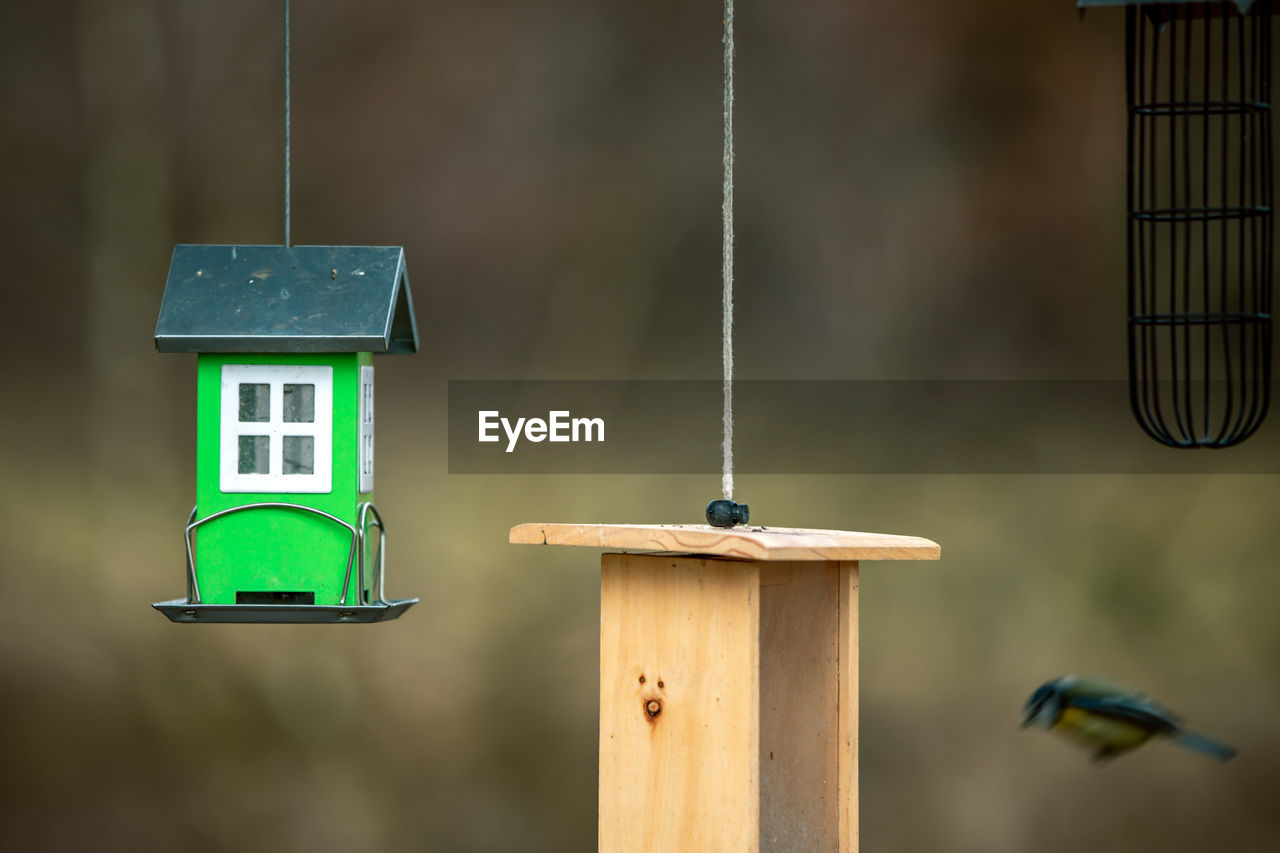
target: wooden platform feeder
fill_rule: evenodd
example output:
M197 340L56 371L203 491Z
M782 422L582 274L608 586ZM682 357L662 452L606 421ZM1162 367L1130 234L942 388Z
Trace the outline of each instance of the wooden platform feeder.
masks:
M511 543L584 546L621 551L602 555L599 756L599 850L756 851L760 850L857 851L858 847L858 585L860 560L938 560L939 545L918 537L837 531L754 527L719 529L710 526L528 523L511 529Z

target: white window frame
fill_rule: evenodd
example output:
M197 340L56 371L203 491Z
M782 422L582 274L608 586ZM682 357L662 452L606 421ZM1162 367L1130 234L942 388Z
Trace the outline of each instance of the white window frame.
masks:
M360 493L367 494L374 490L374 367L370 365L361 365L359 373L359 395L358 416L359 420L358 441L358 488Z
M332 491L333 391L333 368L329 366L305 365L263 365L225 364L221 372L220 446L220 490L225 493L328 493ZM283 387L287 384L309 384L314 386L314 421L285 423L283 417ZM284 436L311 436L313 440L313 474L283 474L283 440ZM270 386L269 420L265 422L239 422L240 384L265 384ZM240 436L269 436L269 473L239 473L239 442Z

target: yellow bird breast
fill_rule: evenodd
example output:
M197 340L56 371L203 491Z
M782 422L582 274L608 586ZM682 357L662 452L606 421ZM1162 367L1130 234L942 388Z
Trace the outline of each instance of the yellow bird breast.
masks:
M1078 740L1089 748L1108 747L1115 750L1127 750L1139 746L1152 737L1153 732L1134 723L1116 719L1076 708L1067 707L1052 730Z

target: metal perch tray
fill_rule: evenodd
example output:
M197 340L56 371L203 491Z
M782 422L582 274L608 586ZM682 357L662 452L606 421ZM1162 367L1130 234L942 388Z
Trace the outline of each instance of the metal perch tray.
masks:
M376 508L367 502L360 505L356 526L326 512L307 506L278 502L261 502L232 507L196 520L197 508L193 508L185 529L188 594L186 598L153 603L153 607L175 622L236 623L308 623L312 624L369 623L396 619L417 602L417 598L388 600L385 596L385 526ZM199 526L230 514L258 509L284 509L320 516L345 528L351 536L342 592L337 605L273 601L259 603L211 604L202 602L192 536ZM370 524L378 528L379 540L378 554L372 580L372 598L365 594L364 546ZM348 602L353 567L357 576L356 601Z
M154 603L153 607L175 622L234 623L301 623L322 624L345 623L369 623L396 619L417 601L417 597L358 606L286 604L273 605L251 604L193 604L183 598Z

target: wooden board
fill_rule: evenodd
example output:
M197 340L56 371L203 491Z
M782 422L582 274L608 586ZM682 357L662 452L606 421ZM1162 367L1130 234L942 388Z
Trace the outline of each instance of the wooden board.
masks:
M839 754L841 659L839 651L839 591L841 574L854 563L774 562L760 564L760 714L759 718L760 812L760 850L836 851L837 843L840 811Z
M859 595L859 568L856 563L842 564L840 572L839 607L839 733L837 760L839 794L839 827L838 850L856 853L859 849Z
M759 667L757 577L727 561L644 555L607 554L602 557L601 596L599 851L756 851L759 818L758 739Z
M603 851L701 850L826 852L857 851L857 707L857 654L857 563L809 561L745 563L674 555L606 553L601 560L600 735L599 849Z
M760 527L717 528L705 525L577 524L553 523L525 523L512 528L508 537L511 543L579 546L656 553L687 553L757 561L827 560L831 561L936 560L940 555L939 545L921 537L830 530Z

